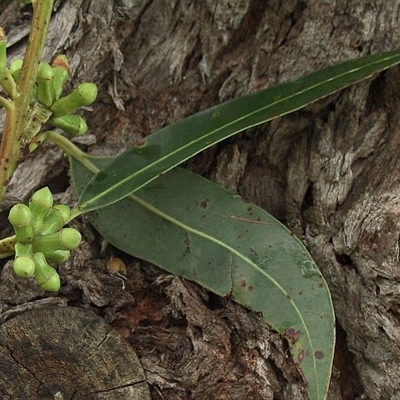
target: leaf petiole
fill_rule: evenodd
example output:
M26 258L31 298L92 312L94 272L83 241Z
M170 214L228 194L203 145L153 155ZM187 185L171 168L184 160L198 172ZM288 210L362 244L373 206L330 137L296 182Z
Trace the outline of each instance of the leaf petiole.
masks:
M6 110L6 112L13 112L15 107L13 102L1 96L0 97L0 105L3 106Z
M80 149L68 139L60 134L54 131L47 131L41 134L41 138L50 140L63 150L67 155L74 158L87 168L90 171L95 174L99 173L99 169L88 159L88 155ZM70 221L82 214L83 214L79 207L71 210L71 214L69 220Z

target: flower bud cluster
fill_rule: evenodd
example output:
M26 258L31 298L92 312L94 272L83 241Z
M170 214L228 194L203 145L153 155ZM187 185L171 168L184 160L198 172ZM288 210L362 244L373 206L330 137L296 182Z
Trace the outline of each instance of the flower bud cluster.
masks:
M27 118L27 123L24 129L24 135L33 138L40 129L43 124L47 123L60 129L73 136L82 136L87 132L88 128L85 120L80 116L74 113L82 107L90 105L96 100L98 92L96 84L90 82L86 82L79 85L68 95L62 96L63 90L71 75L70 66L66 55L58 55L51 64L44 62L39 63L35 87L31 95L30 107ZM0 85L12 100L19 96L18 89L18 83L23 65L23 61L20 59L13 60L7 69L6 51L7 39L3 29L0 26ZM33 145L31 151L36 147Z
M74 228L63 228L70 218L70 208L65 205L53 205L53 196L50 190L46 187L34 193L28 206L21 203L14 205L11 209L8 218L14 229L16 238L14 268L16 275L22 278L28 278L35 276L37 284L43 289L49 291L57 291L60 287L60 278L54 267L49 264L66 262L70 256L70 252L80 244L81 234Z

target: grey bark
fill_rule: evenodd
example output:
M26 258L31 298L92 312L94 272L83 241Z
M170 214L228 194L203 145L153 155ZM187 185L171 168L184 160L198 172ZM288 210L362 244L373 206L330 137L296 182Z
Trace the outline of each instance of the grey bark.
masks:
M116 400L125 399L150 400L149 389L140 363L132 347L100 317L94 313L70 307L48 307L23 312L9 321L2 324L0 328L0 351L1 357L0 390L2 399L33 399L52 400L59 399Z
M400 399L399 262L399 148L398 129L400 122L397 67L371 79L290 115L228 141L204 153L188 163L189 167L261 206L286 223L307 245L329 284L338 321L338 343L330 399ZM52 23L46 58L63 50L69 55L74 72L73 81L94 80L101 88L100 101L90 115L91 133L97 142L89 150L97 154L117 153L158 128L219 102L290 80L333 63L399 47L399 0L341 1L312 0L308 1L215 0L195 1L136 0L104 1L72 0L59 4ZM153 282L147 300L157 298L163 311L155 316L157 307L147 305L153 322L173 317L185 325L186 333L171 325L147 335L144 330L138 329L135 341L156 399L158 389L168 398L226 399L305 399L304 385L285 352L285 343L256 316L227 301L217 313L209 308L210 296L196 286L163 275L146 266L141 269L134 263L135 276ZM78 272L65 268L67 287L63 295L71 295L78 286L82 292L81 301L92 306L108 307L108 319L115 320L122 304L131 303L118 291L119 307L103 287L107 281L99 271L106 261L94 243L87 239L87 245L76 260ZM23 200L37 186L48 182L47 172L60 163L59 157L48 161L25 192L9 194ZM23 32L24 22L8 24L8 34ZM211 322L211 342L204 339L204 329ZM14 54L19 52L23 42L22 38L11 48ZM179 343L185 354L177 356L179 346L172 343ZM84 276L93 280L90 285L82 281ZM200 307L203 317L194 318ZM17 296L7 288L9 298ZM21 187L16 178L14 187Z

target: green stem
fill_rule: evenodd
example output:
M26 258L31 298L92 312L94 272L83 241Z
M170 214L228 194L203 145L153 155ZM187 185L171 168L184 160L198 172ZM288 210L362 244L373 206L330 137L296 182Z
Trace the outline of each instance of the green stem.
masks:
M95 174L99 173L99 169L87 158L87 154L81 150L68 139L60 134L54 131L47 131L42 134L45 138L50 140L58 146L69 156L73 157L85 166L89 170ZM70 221L82 214L81 210L78 208L76 208L71 211Z
M72 157L76 159L81 163L88 169L95 174L99 172L99 170L94 164L89 161L85 152L81 150L74 144L68 139L62 135L54 131L47 131L43 133L46 138L50 140L62 149L67 155Z
M14 99L14 107L6 109L6 116L0 150L0 204L2 201L6 190L14 171L18 165L21 157L23 147L27 144L23 142L22 132L24 127L33 88L36 78L38 65L41 58L53 6L53 0L37 0L33 2L33 21L19 81L18 88L20 95Z
M14 106L13 102L1 96L0 97L0 106L3 106L6 110L8 112L13 112L14 108Z
M41 59L53 7L54 0L37 0L33 2L33 20L27 48L24 58L18 85L21 95L16 101L16 106L20 113L18 120L18 128L23 127L25 121L29 103L31 98L31 93L36 80L39 63Z

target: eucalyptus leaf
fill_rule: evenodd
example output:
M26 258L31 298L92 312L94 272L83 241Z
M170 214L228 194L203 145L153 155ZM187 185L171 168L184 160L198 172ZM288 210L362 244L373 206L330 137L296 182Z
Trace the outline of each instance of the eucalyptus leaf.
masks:
M244 202L239 196L230 193L211 182L190 172L177 168L164 174L132 195L108 207L100 209L87 215L100 234L116 247L131 255L148 261L172 273L194 281L218 295L229 298L256 312L260 312L269 324L288 339L293 359L297 363L305 381L310 399L315 400L325 399L329 384L334 350L334 314L329 291L325 281L311 257L303 245L288 229L266 212L252 204ZM76 188L79 194L93 175L78 161L71 159L71 169ZM87 161L100 168L109 162L109 158L88 157Z
M295 81L281 84L259 92L230 101L201 112L149 135L141 146L133 147L114 160L110 165L93 178L82 192L78 203L83 213L109 205L123 198L144 186L162 174L210 146L246 129L295 111L319 99L371 76L400 62L400 50L385 53L363 57L317 71Z

